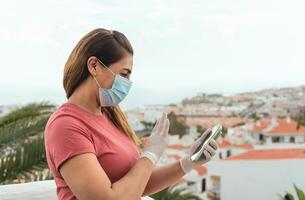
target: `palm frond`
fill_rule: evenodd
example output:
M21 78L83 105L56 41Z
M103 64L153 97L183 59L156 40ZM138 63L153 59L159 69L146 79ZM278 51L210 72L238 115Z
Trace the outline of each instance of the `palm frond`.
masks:
M35 103L29 104L9 113L6 115L0 118L0 149L1 147L0 156L0 184L6 184L18 182L23 182L53 179L53 177L48 168L45 151L44 142L44 136L43 132L48 119L51 114L55 109L55 106L49 103L43 102L41 103Z
M200 198L198 196L187 191L186 188L178 188L168 187L163 190L155 194L154 194L150 196L156 200L200 200Z
M51 114L55 106L47 102L43 102L41 103L32 103L22 107L16 110L11 112L4 116L0 118L0 127L2 127L10 123L13 123L21 119L35 117L44 114Z
M8 143L13 142L19 139L23 139L36 134L44 129L48 119L55 107L56 106L46 103L42 103L38 104L30 104L8 114L0 118L0 147L9 146Z
M293 185L295 190L297 194L298 199L301 200L305 200L305 195L303 191L294 184Z
M37 135L35 134L39 133L44 130L46 124L49 117L49 115L45 115L45 116L36 117L35 119L22 119L17 121L19 122L9 124L0 128L0 147L9 146L11 142L12 144L21 139L24 139L30 136Z
M296 186L296 184L293 184L295 191L297 195L298 200L305 200L305 195L303 190ZM294 194L289 193L291 192L286 192L284 196L278 195L281 199L282 200L293 200L295 199L293 195Z
M27 139L15 149L11 149L5 157L0 159L0 183L7 180L11 180L17 178L17 174L33 169L34 166L42 165L43 168L47 167L46 162L46 157L44 145L44 139L43 135L36 136L30 139Z

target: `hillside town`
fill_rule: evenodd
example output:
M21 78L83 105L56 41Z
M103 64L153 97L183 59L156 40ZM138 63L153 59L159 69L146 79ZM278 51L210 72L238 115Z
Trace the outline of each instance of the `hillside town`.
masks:
M219 149L211 162L192 171L184 176L175 186L183 188L198 195L203 199L215 200L248 199L278 199L278 195L290 188L295 184L305 188L305 174L301 172L305 167L305 126L298 124L295 118L297 114L305 111L305 86L294 88L271 89L240 94L232 96L224 96L220 94L200 94L192 98L183 100L180 104L145 106L126 111L130 123L142 137L143 142L147 141L146 125L155 121L163 111L175 114L188 128L186 133L182 134L170 132L170 140L165 153L159 163L161 165L174 162L186 155L191 144L196 140L203 130L216 124L222 124L225 128L224 136L218 139Z
M205 94L201 93L193 97L183 100L179 103L164 105L153 105L141 106L124 111L129 123L144 144L147 140L157 118L164 112L168 113L170 122L169 141L167 148L159 161L158 165L168 164L177 161L188 153L190 147L199 136L208 128L220 123L224 128L222 136L217 140L219 148L216 154L210 162L193 170L181 178L178 182L172 185L176 188L183 188L205 200L220 200L245 199L249 200L266 199L270 200L277 199L279 195L290 189L295 184L305 189L305 175L303 171L305 167L305 127L303 123L299 124L297 116L305 111L305 86L290 88L270 89L227 96L219 94ZM7 106L0 106L0 117L19 108L17 104ZM48 170L38 176L49 174ZM12 183L20 183L19 179ZM22 183L26 179L21 179Z

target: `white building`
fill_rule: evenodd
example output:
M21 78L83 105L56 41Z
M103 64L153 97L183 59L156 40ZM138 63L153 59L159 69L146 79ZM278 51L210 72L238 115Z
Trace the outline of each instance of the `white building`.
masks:
M205 166L201 166L191 171L181 178L177 183L173 185L177 188L186 188L186 190L192 193L197 195L203 199L205 195L206 180L206 176L207 170ZM180 139L179 141L179 136L178 138L174 136L170 136L170 143L167 147L164 153L160 159L158 163L158 165L163 165L172 163L178 161L183 157L187 155L190 147L190 145L182 145Z
M305 143L305 126L301 126L298 130L297 127L297 123L289 118L285 119L280 119L274 118L272 119L265 119L257 122L253 125L252 130L252 134L255 139L259 142L267 144L282 143Z
M279 194L284 195L286 191L294 193L293 184L294 183L299 187L305 189L305 175L304 171L305 167L305 154L304 149L262 149L260 150L251 150L242 154L230 157L225 160L212 161L207 164L208 169L206 190L206 199L215 200L219 199L224 200L279 200Z
M225 159L231 156L240 154L248 151L252 149L253 149L253 145L248 143L240 144L233 144L226 138L220 138L217 140L219 148L216 153L215 159Z

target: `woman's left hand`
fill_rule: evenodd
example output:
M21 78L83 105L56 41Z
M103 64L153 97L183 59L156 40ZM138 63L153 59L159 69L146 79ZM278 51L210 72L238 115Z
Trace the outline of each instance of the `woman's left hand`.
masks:
M202 143L208 135L211 130L212 129L207 129L202 135L201 137L197 139L191 147L188 155L180 159L180 163L182 170L186 173L187 173L193 169L204 164L211 160L211 158L215 155L218 148L218 146L217 142L213 139L211 139L209 143L204 148L203 154L204 154L198 161L194 162L191 159L192 154L193 154Z

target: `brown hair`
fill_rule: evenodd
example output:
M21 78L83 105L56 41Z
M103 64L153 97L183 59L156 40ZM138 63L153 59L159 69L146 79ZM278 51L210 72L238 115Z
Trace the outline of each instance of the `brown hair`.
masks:
M101 60L106 66L108 66L118 61L122 58L127 54L133 55L133 49L130 43L124 34L114 30L110 31L105 29L99 28L91 31L81 38L81 39L74 48L69 56L68 60L66 62L64 69L63 85L66 93L66 97L69 98L80 84L87 79L90 74L87 67L87 61L89 57L94 56ZM113 107L101 107L101 111L113 122L115 126L125 133L132 141L138 148L142 144L141 141L134 132L128 123L126 117L118 105Z

